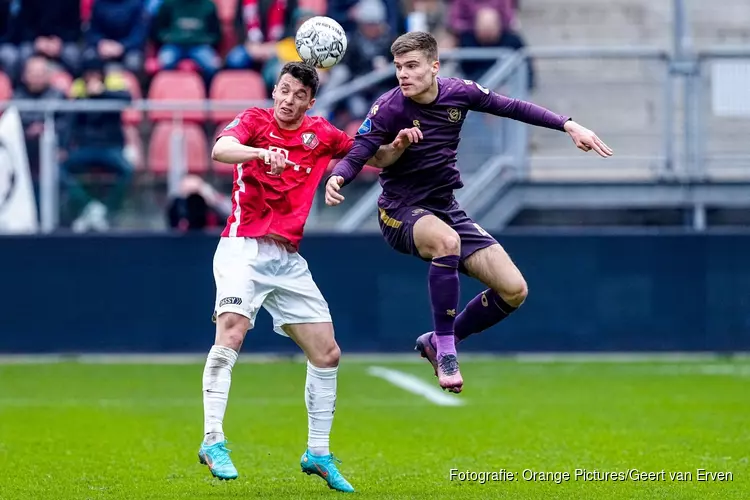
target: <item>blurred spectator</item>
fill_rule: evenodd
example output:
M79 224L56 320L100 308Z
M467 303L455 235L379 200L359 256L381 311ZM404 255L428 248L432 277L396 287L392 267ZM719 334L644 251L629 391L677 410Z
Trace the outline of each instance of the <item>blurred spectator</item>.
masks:
M57 100L66 98L63 93L50 85L52 72L48 60L41 56L32 56L26 62L22 76L13 93L13 99L30 100ZM29 164L37 203L39 198L40 141L44 129L45 115L43 109L33 111L29 110L19 111L24 131ZM55 123L59 135L64 125L64 120L58 118Z
M328 0L327 15L337 21L344 29L348 34L356 31L357 25L356 15L357 5L361 0ZM394 33L401 33L405 31L405 21L399 0L384 0L384 4L386 9L386 22L391 28Z
M158 59L162 68L168 70L175 69L180 61L186 59L194 61L200 69L206 81L209 82L215 73L219 70L221 62L216 50L221 40L220 24L215 5L212 0L163 0L155 17L152 28L156 42L161 46L158 55Z
M3 60L3 64L9 71L13 78L17 78L24 63L32 54L40 54L62 65L67 72L77 75L80 69L81 52L78 44L81 34L80 0L21 0L17 18L13 17L14 29L13 37L20 44L15 50L5 45L0 56Z
M295 13L298 17L297 0L238 0L237 27L240 40L245 40L241 44L233 48L226 57L226 67L230 69L254 69L262 72L267 83L276 81L278 66L278 61L268 63L277 59L279 49L276 44L286 36L293 36L295 24Z
M178 194L169 201L167 208L167 219L170 228L185 231L196 231L223 226L231 211L231 199L215 190L212 186L196 175L188 175L182 180Z
M67 147L67 158L61 166L61 176L63 185L67 190L74 213L81 213L73 223L73 231L80 232L92 229L102 231L109 228L108 215L115 213L120 207L132 176L133 167L126 159L124 153L125 144L120 111L87 111L73 114L68 128ZM71 91L71 97L78 99L99 99L128 101L132 98L127 90L126 82L122 76L116 72L109 73L105 78L103 64L98 60L86 61L83 77L74 82ZM100 167L117 175L117 180L104 203L92 198L75 178L76 175L88 172L95 167Z
M389 67L391 60L390 47L395 36L387 23L387 14L385 5L382 0L361 0L353 14L356 24L355 31L349 35L348 47L342 63L332 68L329 85L336 85L340 83L366 74L376 70ZM348 98L346 102L347 111L352 116L338 117L337 122L363 117L367 112L373 102L378 96L394 86L396 82L391 80L387 80L379 84Z
M443 0L412 0L414 1L404 1L405 11L408 12L406 20L406 32L422 31L431 33L437 40L440 49L446 49L455 47L455 40L448 30L447 11L446 2Z
M105 62L122 62L127 70L137 75L142 72L144 57L144 49L147 32L145 16L144 0L95 0L88 29L86 33L86 40L87 48L84 55L85 60L89 60L98 58Z
M515 30L517 23L513 6L511 0L453 0L450 11L450 29L457 38L460 47L502 47L515 50L522 49L525 45L524 41ZM497 61L494 60L464 61L462 68L467 78L477 80ZM534 75L531 62L529 62L528 70L529 74L529 88L534 88Z

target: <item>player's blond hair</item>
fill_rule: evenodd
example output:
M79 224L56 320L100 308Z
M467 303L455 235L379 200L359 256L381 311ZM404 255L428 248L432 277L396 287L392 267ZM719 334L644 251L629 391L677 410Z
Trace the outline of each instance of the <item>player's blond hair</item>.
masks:
M430 33L414 31L404 34L398 37L391 46L391 52L394 57L413 51L421 51L427 58L430 62L438 60L438 45L436 39Z

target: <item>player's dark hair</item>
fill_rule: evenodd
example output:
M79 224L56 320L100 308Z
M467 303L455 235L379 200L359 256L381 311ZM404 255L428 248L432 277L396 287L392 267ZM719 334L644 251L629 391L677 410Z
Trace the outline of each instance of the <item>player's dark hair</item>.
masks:
M391 52L394 57L413 51L422 51L429 61L434 61L438 59L438 45L436 40L430 33L417 31L404 34L398 37L391 46Z
M280 73L277 82L280 80L283 75L288 74L301 82L304 86L309 88L311 92L311 98L315 97L319 88L319 78L316 69L312 66L303 62L289 62L284 65Z

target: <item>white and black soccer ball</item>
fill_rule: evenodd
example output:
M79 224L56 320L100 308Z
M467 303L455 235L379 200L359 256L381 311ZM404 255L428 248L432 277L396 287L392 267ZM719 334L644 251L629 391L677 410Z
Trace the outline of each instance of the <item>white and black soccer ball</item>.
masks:
M309 19L302 24L296 33L295 40L297 53L304 62L318 68L329 68L340 62L347 50L347 40L345 32L339 23L327 16L317 16Z

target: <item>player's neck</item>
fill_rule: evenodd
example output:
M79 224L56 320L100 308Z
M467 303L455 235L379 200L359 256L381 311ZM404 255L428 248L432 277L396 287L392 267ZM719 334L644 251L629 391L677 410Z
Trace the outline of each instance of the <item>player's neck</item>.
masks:
M284 130L295 130L300 128L305 118L304 114L298 121L294 122L286 122L279 120L274 114L274 119L279 129Z
M431 86L424 92L411 97L410 98L414 101L420 104L430 104L435 101L438 95L439 89L438 84L436 79Z

